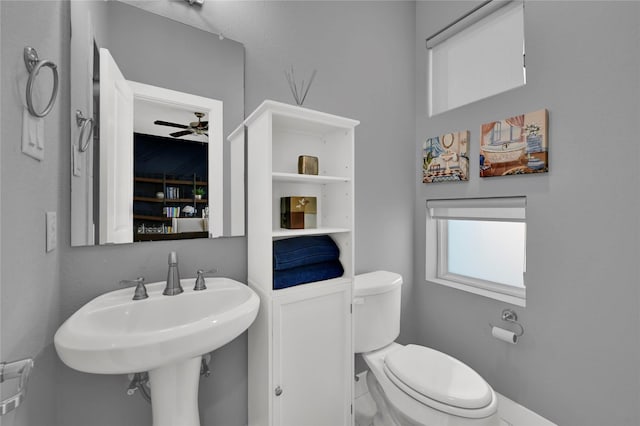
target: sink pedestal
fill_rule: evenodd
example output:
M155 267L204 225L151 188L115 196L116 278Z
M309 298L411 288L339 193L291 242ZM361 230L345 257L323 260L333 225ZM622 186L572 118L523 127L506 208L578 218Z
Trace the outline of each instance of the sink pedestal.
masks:
M198 403L198 392L201 362L200 356L171 364L149 371L149 376L151 391L153 422L153 426L200 426Z
M99 374L123 374L148 371L151 389L153 426L200 426L198 406L198 392L202 355L209 353L230 342L244 332L255 319L259 309L260 299L247 285L227 278L206 278L206 289L194 291L196 278L181 280L185 291L177 296L168 297L163 294L167 283L163 281L146 285L148 298L134 301L131 288L106 293L93 299L78 310L60 326L54 337L55 347L62 361L70 367L83 372Z

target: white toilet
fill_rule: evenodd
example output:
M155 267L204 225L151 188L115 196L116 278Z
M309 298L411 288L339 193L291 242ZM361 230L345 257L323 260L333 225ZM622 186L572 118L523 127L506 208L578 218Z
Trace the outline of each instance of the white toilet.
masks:
M354 327L355 353L361 353L370 370L366 377L369 391L377 406L377 412L374 418L374 426L498 426L500 422L497 412L498 406L496 394L486 381L472 369L457 359L438 351L418 345L404 346L394 342L399 334L400 326L401 294L402 277L398 274L385 271L378 271L355 276L354 285Z

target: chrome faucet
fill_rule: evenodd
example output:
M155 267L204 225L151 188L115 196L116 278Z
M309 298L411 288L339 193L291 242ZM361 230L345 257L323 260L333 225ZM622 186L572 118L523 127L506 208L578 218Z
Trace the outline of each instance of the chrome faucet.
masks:
M146 288L144 284L145 280L144 277L139 277L134 280L124 280L120 281L120 285L124 285L137 284L134 292L133 300L140 300L145 299L149 297L147 293Z
M205 275L208 274L214 274L218 272L218 270L214 268L208 271L207 271L201 269L197 270L197 278L195 282L194 291L199 291L204 290L207 288L205 282Z
M168 265L169 265L166 283L166 286L163 292L163 295L172 296L182 293L184 291L181 285L179 273L178 268L178 263L177 256L176 252L171 251L169 255L168 260Z

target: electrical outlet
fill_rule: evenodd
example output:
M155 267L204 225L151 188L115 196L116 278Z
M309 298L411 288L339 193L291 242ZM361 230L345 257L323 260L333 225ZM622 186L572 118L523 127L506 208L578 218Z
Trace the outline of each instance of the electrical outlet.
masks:
M46 252L50 252L57 248L57 215L55 211L51 212L46 212Z

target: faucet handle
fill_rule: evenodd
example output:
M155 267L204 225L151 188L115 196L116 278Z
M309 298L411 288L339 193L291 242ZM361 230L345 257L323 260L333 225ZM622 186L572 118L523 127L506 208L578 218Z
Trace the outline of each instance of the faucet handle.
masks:
M140 300L148 298L148 295L144 284L145 280L144 277L139 277L134 280L121 280L119 285L125 285L136 284L136 288L135 288L133 300Z
M205 275L210 274L214 274L218 272L219 271L215 268L207 271L200 269L197 270L197 277L193 291L197 291L204 290L207 288L205 282Z

